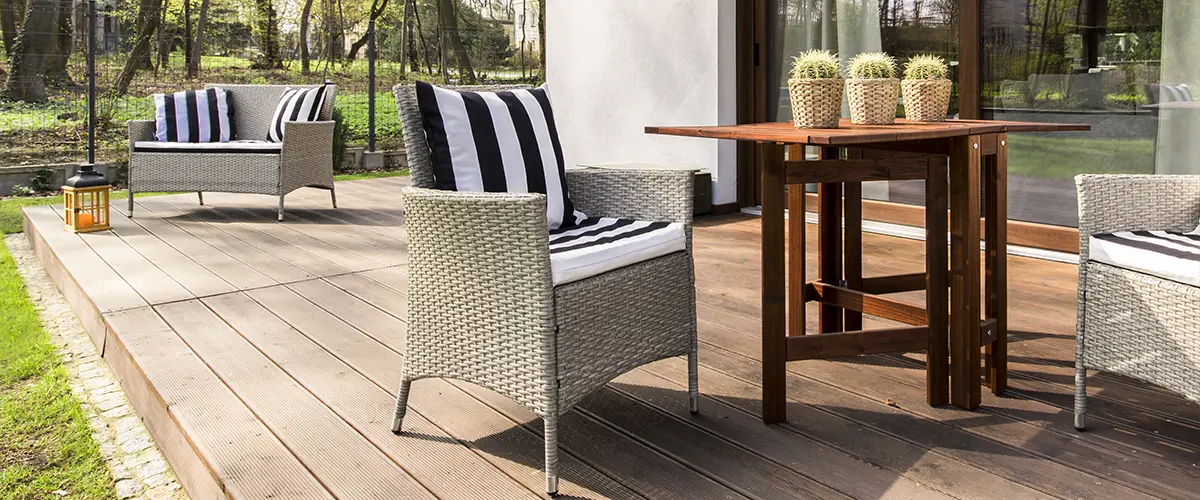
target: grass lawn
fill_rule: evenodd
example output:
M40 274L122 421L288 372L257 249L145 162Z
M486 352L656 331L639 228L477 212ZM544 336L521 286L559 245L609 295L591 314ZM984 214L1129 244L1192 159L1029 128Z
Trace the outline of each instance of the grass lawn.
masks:
M115 498L113 482L78 401L71 392L66 369L54 352L49 335L44 331L7 247L0 244L0 499L78 498L83 499ZM43 199L12 199L0 201L0 235L20 231L19 206L43 203Z
M1074 138L1065 136L1045 136L1022 134L1010 134L1008 166L1009 175L1053 179L1069 179L1080 173L1154 173L1154 143L1152 139L1120 139Z
M67 371L54 352L49 335L44 331L7 247L0 243L0 500L35 499L114 499L113 481L100 453L79 403L70 390ZM12 198L0 200L0 235L22 232L21 207L61 203L60 196L31 198ZM409 175L407 171L380 171L335 176L337 180L344 181ZM116 203L125 199L124 193L117 193L111 202ZM153 196L159 193L138 193L138 197Z

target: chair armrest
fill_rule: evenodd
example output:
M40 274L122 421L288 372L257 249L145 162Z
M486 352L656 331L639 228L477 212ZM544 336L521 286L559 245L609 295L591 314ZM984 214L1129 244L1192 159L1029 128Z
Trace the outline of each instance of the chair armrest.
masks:
M554 371L554 311L544 194L470 193L408 187L403 190L406 229L408 233L409 279L406 376L417 378L450 374L467 381L483 382L541 413L549 409L551 388L544 387L541 376ZM525 359L518 368L503 360ZM506 382L497 386L498 377ZM517 371L509 378L502 375Z
M1141 230L1178 231L1192 231L1200 221L1200 175L1107 175L1086 174L1076 176L1078 199L1080 243L1080 262L1087 262L1089 237L1096 234Z
M306 186L333 187L333 140L335 121L319 121L315 122L284 122L284 137L281 147L281 183L284 193Z
M694 171L645 170L637 169L574 169L566 172L570 197L576 208L591 217L606 217L629 218L641 220L684 223L687 235L687 247L690 252L692 230L694 195Z
M155 122L152 120L131 120L127 123L129 134L129 148L132 153L134 143L140 141L151 141L155 140Z

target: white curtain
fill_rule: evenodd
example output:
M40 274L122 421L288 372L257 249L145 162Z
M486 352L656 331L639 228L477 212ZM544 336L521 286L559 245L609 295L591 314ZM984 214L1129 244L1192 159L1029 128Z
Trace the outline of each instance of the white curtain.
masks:
M1161 74L1159 82L1164 85L1188 84L1194 99L1200 101L1200 48L1200 3L1195 0L1164 0L1163 7ZM1195 107L1172 108L1165 105L1159 113L1155 171L1161 174L1200 174L1200 103Z

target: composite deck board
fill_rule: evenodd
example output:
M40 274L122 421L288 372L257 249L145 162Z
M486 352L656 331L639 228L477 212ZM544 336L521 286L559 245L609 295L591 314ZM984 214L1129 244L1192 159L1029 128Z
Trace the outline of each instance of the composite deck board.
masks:
M434 497L425 488L320 401L243 338L219 317L198 300L158 306L156 310L161 316L217 375L336 497L373 498L397 497L410 498Z
M212 244L158 217L143 217L136 219L127 219L122 216L115 216L114 223L119 219L124 219L136 225L195 262L233 286L235 290L273 285L278 283L253 267L236 259Z
M281 319L361 374L383 387L398 387L403 359L400 354L324 311L313 307L292 307L296 302L305 300L293 292L276 287L248 292L253 298ZM484 425L483 421L474 423L469 420L486 418L491 410L476 401L472 403L459 403L461 407L473 407L472 411L450 411L450 413L468 420L454 425L468 434L458 439L465 439L483 453L492 454L492 462L511 471L511 477L532 480L540 485L545 483L538 473L543 455L541 441L531 434L523 431L512 437L514 422L504 417L502 425L488 424L486 433L480 434L477 425ZM422 413L442 408L441 404L460 391L444 381L435 379L414 382L410 397L411 410ZM578 485L584 489L601 488L620 491L596 479L604 474L593 472L585 476L594 478L590 483ZM575 458L560 454L560 466L579 469L589 467ZM429 415L429 419L443 426L445 411L437 415ZM577 478L563 476L560 483L560 489ZM520 455L517 461L512 454ZM389 411L385 418L394 414Z
M205 303L241 335L360 433L439 497L448 498L535 498L534 492L515 482L501 470L484 460L418 412L408 412L405 423L408 434L399 436L391 434L389 417L395 408L394 388L386 389L360 374L245 295L231 294L204 299ZM437 456L441 460L425 460Z
M156 304L183 300L194 298L194 294L133 248L112 231L101 231L92 233L80 234L80 238L90 247L112 268L149 304Z
M169 245L157 236L124 217L112 217L113 233L120 237L123 241L154 265L172 278L194 296L200 297L232 292L238 290L235 286L192 259L189 255L181 252Z
M135 213L135 221L139 217L159 217L171 223L180 229L206 242L257 271L269 277L277 283L283 283L315 278L317 276L283 259L283 253L272 251L269 245L264 249L240 238L218 226L209 224L191 214L190 211L181 210L161 199L139 199ZM152 212L145 216L146 211Z
M430 379L414 382L403 436L389 433L394 397L403 361L407 308L407 236L400 193L408 178L338 182L339 210L330 207L328 191L304 188L289 195L287 220L275 222L275 197L206 193L207 206L198 206L194 193L138 198L137 218L116 221L109 239L67 233L55 208L27 207L27 228L38 254L117 373L139 412L196 498L226 495L241 497L374 497L383 480L400 480L416 494L452 498L514 498L542 496L542 423L533 413L497 393L464 382ZM622 375L561 418L560 489L566 496L592 498L752 498L821 497L890 498L1200 498L1200 406L1160 388L1104 372L1090 375L1092 427L1084 434L1070 428L1074 369L1075 267L1024 258L1009 258L1011 387L1003 398L984 393L983 406L975 413L924 405L923 352L790 363L787 378L789 423L767 427L760 423L759 220L734 215L698 218L694 239L701 346L701 415L686 412L686 360L672 357ZM923 270L923 242L866 234L863 241L867 277ZM124 276L137 264L158 270L157 278L187 294L161 308L174 323L168 326L140 297L151 280ZM352 458L312 470L309 439L342 456L367 458L368 468L345 466ZM895 298L922 305L923 292L905 292ZM867 328L892 324L869 316Z
M140 363L130 369L142 374L152 386L163 407L167 408L172 422L184 431L188 443L195 447L212 474L220 479L222 488L235 498L284 498L307 499L332 498L327 490L242 402L221 381L150 307L110 313L107 318L125 351ZM176 472L181 475L200 472L188 468ZM130 384L129 379L122 379L122 384Z
M266 224L253 224L231 220L206 207L186 207L180 204L181 200L165 197L162 201L188 214L189 219L206 223L255 246L265 252L278 256L293 265L302 269L312 276L320 276L350 272L351 268L323 257L335 254L330 252L327 244L301 235L296 238L288 238L291 229L283 227L272 228ZM310 248L304 243L314 243ZM270 226L281 226L275 223ZM295 243L286 240L292 239Z

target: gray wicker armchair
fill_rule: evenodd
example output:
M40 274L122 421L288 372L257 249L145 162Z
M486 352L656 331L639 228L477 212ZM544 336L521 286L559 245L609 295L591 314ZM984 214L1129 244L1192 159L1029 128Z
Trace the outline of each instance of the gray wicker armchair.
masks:
M501 393L537 413L544 420L546 487L551 496L557 493L557 417L613 378L642 364L686 354L689 362L689 392L691 412L697 412L696 308L691 240L693 173L687 172L593 170L568 170L568 189L575 206L589 215L684 223L687 233L686 251L677 252L581 280L552 286L545 195L435 191L431 161L413 85L399 85L395 89L414 186L404 190L404 208L409 240L409 315L405 359L392 432L400 433L411 381L438 376L471 382Z
M1194 230L1200 217L1200 176L1154 175L1080 175L1075 178L1078 192L1080 248L1075 414L1075 427L1083 431L1086 421L1086 370L1090 368L1121 374L1177 391L1191 400L1200 402L1200 313L1200 288L1179 282L1097 261L1091 246L1091 236L1128 231L1155 231L1186 232Z
M317 122L286 122L284 140L277 151L270 154L214 151L194 152L154 152L135 147L138 142L154 141L155 125L153 120L130 121L128 125L130 158L128 177L129 191L128 216L133 217L133 191L197 191L201 205L204 191L278 195L278 219L283 220L285 195L302 187L316 187L330 190L332 205L336 208L333 172L333 136L335 124L331 119L337 87L330 85ZM232 140L265 140L277 104L287 85L209 85L228 89L235 134ZM237 145L230 143L214 143L215 147Z

